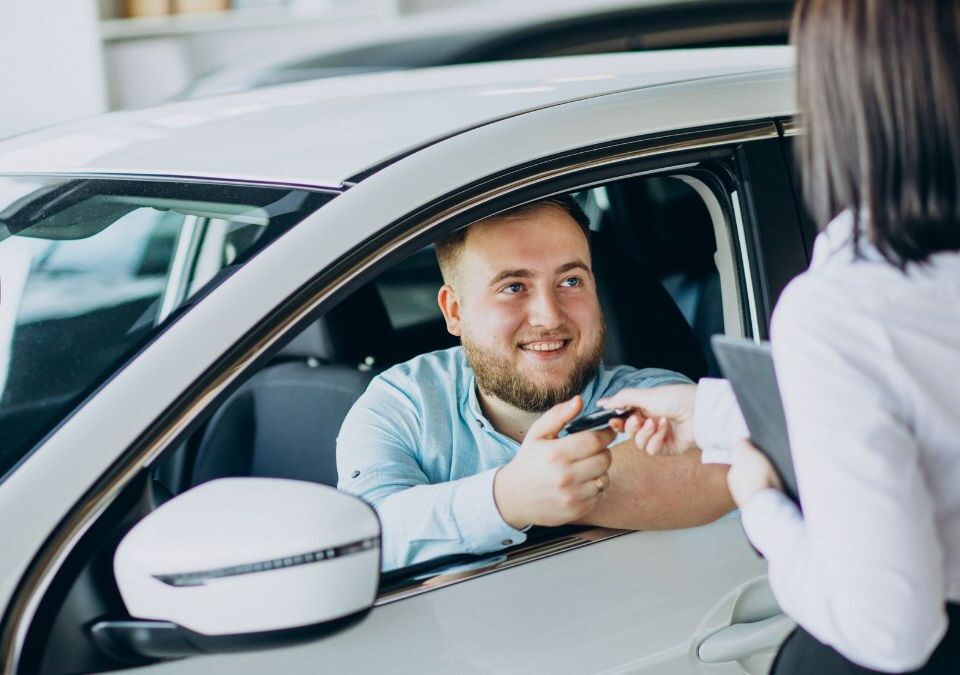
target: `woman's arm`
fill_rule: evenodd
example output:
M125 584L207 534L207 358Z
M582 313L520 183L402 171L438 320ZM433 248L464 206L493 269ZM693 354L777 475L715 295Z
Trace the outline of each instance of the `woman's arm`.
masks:
M934 506L925 481L921 459L898 388L893 359L880 322L867 316L823 279L805 277L793 283L781 299L774 320L772 342L803 508L803 518L781 492L762 490L743 507L743 522L752 541L768 560L771 585L783 609L814 635L859 664L881 670L909 670L922 666L945 632L942 549L935 526Z

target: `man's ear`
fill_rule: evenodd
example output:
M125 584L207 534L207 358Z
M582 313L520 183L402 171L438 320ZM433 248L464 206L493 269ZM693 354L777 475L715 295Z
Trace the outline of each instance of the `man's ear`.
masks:
M440 289L438 293L438 303L445 320L447 329L449 333L455 336L461 336L460 324L461 320L461 306L460 301L453 287L448 284L444 284Z

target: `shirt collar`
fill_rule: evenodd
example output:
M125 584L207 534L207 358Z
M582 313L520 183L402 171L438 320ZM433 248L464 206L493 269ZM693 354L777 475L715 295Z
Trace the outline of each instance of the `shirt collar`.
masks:
M853 262L858 258L853 246L854 229L856 225L852 211L848 208L832 219L818 236L815 242L810 267L817 268L825 265L831 261ZM871 242L869 236L862 234L858 242L859 252L859 258L871 261L881 262L885 260L882 255ZM867 222L868 214L863 210L860 217L861 226Z
M464 378L466 385L466 407L468 418L474 422L479 422L489 429L493 429L492 425L485 417L480 406L476 386L475 376L471 368L465 365L466 373L466 377Z

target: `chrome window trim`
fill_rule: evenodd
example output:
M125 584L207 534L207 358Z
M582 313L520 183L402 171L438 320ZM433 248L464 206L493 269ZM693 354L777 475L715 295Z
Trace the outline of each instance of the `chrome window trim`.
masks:
M748 305L748 314L750 318L753 341L760 342L759 318L757 306L756 291L754 286L752 265L749 255L749 247L746 235L745 224L742 217L738 191L734 190L730 194L734 213L734 223L744 274Z
M783 132L783 137L793 137L801 135L804 130L795 118L781 120L781 125Z
M458 572L456 567L445 574L441 573L428 577L418 577L406 585L378 594L373 607L377 607L459 583L523 564L631 533L631 530L624 530L596 527L570 535L549 540L541 541L529 546L519 546L512 550L505 552L494 551L489 554L489 564Z
M0 672L17 673L27 634L43 596L69 555L88 530L138 474L153 463L207 407L211 402L245 371L292 327L304 320L325 301L386 256L446 222L478 206L530 186L561 177L630 161L653 158L670 153L712 149L739 143L779 138L779 132L774 121L760 120L704 130L695 130L650 138L649 142L631 150L590 158L541 171L481 192L421 221L398 236L374 249L312 294L309 299L281 319L254 343L221 367L219 373L188 402L182 405L178 414L158 430L150 432L131 456L121 459L100 484L91 487L92 492L69 514L34 557L11 600L0 637Z
M26 170L22 171L0 171L0 178L21 178L34 176L48 178L97 179L140 181L185 182L196 184L204 184L300 190L328 193L339 193L350 187L343 183L330 184L322 183L308 184L281 180L258 180L254 179L205 175L165 173L142 173L135 171L115 171L82 170L64 171L57 170L49 171Z

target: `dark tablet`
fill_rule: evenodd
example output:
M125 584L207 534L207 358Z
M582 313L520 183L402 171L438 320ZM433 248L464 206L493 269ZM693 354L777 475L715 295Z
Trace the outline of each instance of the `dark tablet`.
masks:
M748 339L717 335L712 338L713 349L724 376L730 382L750 433L751 440L771 461L778 472L787 494L799 504L797 486L784 415L769 342L758 343Z

